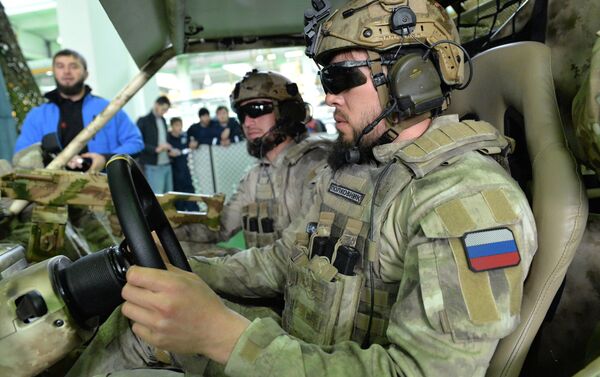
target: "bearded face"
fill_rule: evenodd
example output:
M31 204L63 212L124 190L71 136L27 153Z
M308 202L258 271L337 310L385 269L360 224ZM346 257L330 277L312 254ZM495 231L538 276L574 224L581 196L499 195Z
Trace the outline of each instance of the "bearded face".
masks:
M84 83L88 74L83 62L75 56L69 55L59 55L61 56L56 56L53 62L53 74L58 91L62 94L68 96L76 95L82 93L84 87Z
M272 150L286 139L286 134L281 133L279 129L273 129L273 130L264 134L263 136L252 139L254 140L247 139L247 150L250 155L256 158L263 159L267 153Z
M67 96L77 95L77 94L81 93L84 87L85 78L81 78L80 80L73 83L69 85L68 84L64 85L59 82L59 81L55 79L55 81L58 91L63 94Z
M355 147L356 140L360 137L361 131L354 130L352 134L352 138L350 139L347 134L342 134L340 133L329 154L327 162L334 172L353 163L349 161L348 155ZM372 140L372 138L363 138L358 148L360 154L360 158L357 164L368 163L375 160L372 149L376 144L377 140Z
M56 83L56 87L60 93L61 93L67 96L73 96L79 94L83 89L85 79L82 78L82 79L70 85L63 85L56 80L54 80Z

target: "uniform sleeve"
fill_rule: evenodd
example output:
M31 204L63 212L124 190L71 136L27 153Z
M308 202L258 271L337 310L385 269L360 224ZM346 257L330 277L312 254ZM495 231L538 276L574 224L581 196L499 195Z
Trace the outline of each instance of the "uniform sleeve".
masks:
M401 258L404 270L397 299L392 307L386 334L389 344L384 346L375 344L363 350L358 342L348 341L329 346L321 346L307 343L288 334L272 319L255 319L240 337L226 366L226 374L232 376L403 376L483 376L498 340L510 333L518 322L509 320L518 316L518 308L524 276L519 266L476 275L466 269L466 262L458 259L461 246L456 244L457 239L442 231L437 239L426 235L420 225L412 237L404 238L405 229L400 222L388 221L383 231L396 236L399 244L406 247L405 257ZM521 235L534 230L529 219L513 226L525 265L535 249L535 243ZM388 218L398 218L403 209L399 206L391 209Z
M176 237L182 241L205 243L225 241L232 237L241 229L242 215L242 208L254 201L255 195L256 179L259 170L255 167L249 171L241 180L236 191L224 207L221 213L220 226L220 230L217 232L211 230L206 226L202 224L185 224L175 229Z
M21 132L16 141L15 146L15 153L31 145L36 143L41 142L43 135L43 128L39 121L40 120L39 116L35 116L39 109L33 108L27 115L22 125Z
M290 335L271 319L255 319L239 339L226 366L226 374L232 376L323 376L327 377L350 376L484 376L498 341L512 332L519 322L523 283L536 248L535 223L525 197L514 184L486 170L486 180L467 171L455 171L448 172L448 177L433 176L427 187L409 187L405 189L412 194L391 203L381 226L380 259L381 276L385 282L399 282L399 290L390 312L386 332L387 344L375 344L363 350L358 342L347 341L328 346L310 344ZM464 239L467 233L495 230L499 228L511 229L521 259L520 264L477 272L470 269ZM453 178L457 173L472 176L460 182Z
M118 147L111 153L118 154L122 153L129 154L137 154L142 150L144 146L141 133L139 129L131 120L126 113L121 110L117 112L114 121L116 122L118 133Z
M276 244L261 248L253 248L242 251L230 256L218 258L207 258L193 255L189 260L193 272L200 276L215 292L242 297L252 298L263 297L273 297L281 293L287 269L287 260L284 246L277 241ZM255 271L261 271L260 275Z
M304 217L298 217L282 232L282 237L273 244L262 248L253 248L242 251L231 256L216 258L193 257L189 259L193 272L198 275L212 288L218 292L241 297L271 297L282 294L290 259L291 251L293 245L299 232L305 232L307 218L313 219L318 217L319 206L315 203Z

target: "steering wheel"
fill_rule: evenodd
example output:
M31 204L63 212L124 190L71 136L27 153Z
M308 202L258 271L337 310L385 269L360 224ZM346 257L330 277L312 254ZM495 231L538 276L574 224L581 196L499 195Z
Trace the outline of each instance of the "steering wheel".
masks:
M133 254L135 264L146 267L162 269L166 268L151 234L152 230L156 233L162 245L171 264L186 271L191 271L190 266L170 224L147 181L133 158L128 155L122 154L113 156L106 165L109 187L119 221L125 236L126 242Z

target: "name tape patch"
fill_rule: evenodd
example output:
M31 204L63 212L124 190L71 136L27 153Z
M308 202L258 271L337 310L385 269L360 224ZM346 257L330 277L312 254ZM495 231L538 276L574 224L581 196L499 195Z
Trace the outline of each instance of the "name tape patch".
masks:
M465 251L470 269L475 272L481 272L500 268L504 268L518 265L520 262L520 255L512 232L508 227L467 233L463 237L463 243L465 247Z
M352 202L360 205L365 196L365 194L361 193L345 187L339 185L331 181L328 191L334 195L339 196Z

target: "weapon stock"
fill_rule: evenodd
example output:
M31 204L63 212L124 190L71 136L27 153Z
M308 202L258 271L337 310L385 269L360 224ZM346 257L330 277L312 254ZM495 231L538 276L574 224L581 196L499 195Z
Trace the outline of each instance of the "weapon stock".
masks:
M61 206L72 205L88 207L92 210L114 213L114 208L105 174L94 174L56 170L39 169L25 170L18 169L13 172L0 177L0 192L3 197L25 200L45 206ZM187 223L202 223L214 230L219 230L219 217L223 206L224 198L223 194L208 195L176 192L171 192L156 196L171 223L175 227ZM205 209L198 212L177 211L174 204L178 201L191 201L205 204Z
M212 230L217 232L220 228L220 214L222 210L225 197L223 194L208 195L177 192L168 192L168 193L156 195L157 199L170 222L173 227L177 227L183 224L190 223L202 223ZM183 211L178 211L175 207L176 201L190 201L205 204L206 210L201 209L199 212Z
M10 173L0 176L0 197L6 197L16 200L21 200L37 203L32 221L37 226L32 229L29 246L36 245L36 251L28 250L28 254L39 254L43 252L44 259L49 256L58 254L63 243L65 227L67 220L67 209L69 205L86 208L95 212L104 212L111 216L116 214L105 174L94 174L59 170L37 169L28 170L17 169ZM176 227L188 223L203 223L212 230L218 230L220 226L220 214L223 207L224 199L224 194L208 195L172 192L156 196L172 226ZM200 203L201 211L196 212L178 211L175 207L176 201L191 201Z

